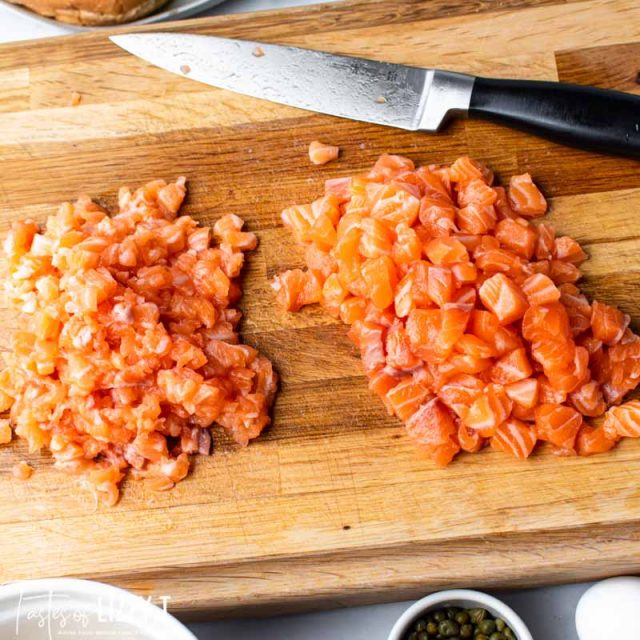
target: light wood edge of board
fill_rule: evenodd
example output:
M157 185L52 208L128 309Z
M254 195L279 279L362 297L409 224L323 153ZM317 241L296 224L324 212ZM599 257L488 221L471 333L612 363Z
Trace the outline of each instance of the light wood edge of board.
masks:
M472 582L477 589L521 588L580 581L622 573L640 572L640 522L622 526L610 525L540 533L533 542L528 532L504 535L493 540L467 539L434 544L408 544L390 549L372 549L303 557L199 567L167 567L130 576L118 575L98 575L93 577L153 599L169 596L168 608L181 619L191 620L253 615L264 616L413 599L438 590L467 586Z

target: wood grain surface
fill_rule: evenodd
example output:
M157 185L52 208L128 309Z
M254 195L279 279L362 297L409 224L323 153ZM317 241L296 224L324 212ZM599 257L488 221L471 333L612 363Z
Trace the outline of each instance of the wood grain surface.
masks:
M272 429L244 451L217 433L215 456L195 460L192 475L169 493L153 494L140 483L126 482L123 499L114 509L99 507L73 480L53 470L48 455L28 456L21 444L0 448L0 581L49 576L91 577L125 586L147 595L171 595L173 610L183 613L269 612L395 599L451 586L502 587L574 580L640 569L640 442L624 442L610 454L589 459L557 458L543 452L522 464L492 451L461 457L446 470L437 469L420 455L368 390L344 327L315 308L291 316L276 310L267 281L280 269L300 264L301 255L279 223L279 210L294 202L308 202L321 192L324 179L364 170L383 151L406 154L418 162L449 162L466 152L489 163L503 180L514 172L531 171L550 198L554 225L583 242L591 258L585 265L585 290L639 318L640 163L580 152L482 122L456 122L439 136L410 133L317 115L213 89L164 72L123 53L102 32L0 47L0 234L19 216L43 220L60 203L83 191L112 206L119 184L137 185L155 177L189 176L190 192L185 211L207 224L226 212L240 214L260 237L260 247L249 257L245 280L243 337L271 357L283 378ZM640 6L636 0L453 0L355 2L191 21L160 28L266 40L387 60L497 76L573 81L640 92ZM305 154L308 142L316 137L342 147L341 159L323 168L311 167ZM29 483L12 481L8 469L25 457L37 468ZM0 344L5 350L14 319L2 309ZM68 106L73 91L82 95L80 106Z

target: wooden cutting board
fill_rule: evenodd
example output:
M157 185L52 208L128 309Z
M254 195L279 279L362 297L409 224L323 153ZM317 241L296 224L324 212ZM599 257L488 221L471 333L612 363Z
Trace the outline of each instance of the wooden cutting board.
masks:
M169 595L176 611L275 611L396 599L450 586L503 587L576 580L640 569L640 442L623 442L613 453L590 459L557 458L543 453L522 464L494 452L462 457L444 471L421 458L400 427L369 393L344 328L316 308L290 316L276 310L267 281L280 269L300 264L302 258L278 220L283 206L316 198L326 178L362 171L382 152L404 153L419 162L450 162L464 152L488 162L502 179L530 170L550 198L554 225L583 242L592 259L585 264L585 290L640 319L640 231L640 163L579 152L488 124L457 122L441 135L415 134L316 115L214 89L171 75L129 56L97 33L0 47L0 231L4 234L11 220L29 216L41 221L61 202L85 191L112 206L118 186L186 174L191 182L187 211L206 224L225 213L239 213L260 236L260 248L248 259L243 336L272 358L283 379L271 430L244 451L218 436L215 456L195 460L192 475L168 494L152 494L139 483L126 483L123 500L114 508L99 507L74 481L53 470L48 456L28 456L20 445L0 448L0 581L49 576L90 576L154 596ZM422 1L346 3L162 25L163 28L257 39L480 74L579 82L639 92L640 8L636 0L436 0ZM309 165L306 146L315 137L341 146L341 159L321 169ZM14 482L7 472L16 461L28 457L37 469L29 483ZM13 321L4 311L2 345ZM80 106L68 106L73 91L82 95Z

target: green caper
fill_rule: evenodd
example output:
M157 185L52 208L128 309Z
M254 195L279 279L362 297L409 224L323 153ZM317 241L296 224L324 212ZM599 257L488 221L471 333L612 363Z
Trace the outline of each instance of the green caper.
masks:
M462 639L472 638L473 636L473 626L470 624L463 624L460 628L460 635Z
M474 624L478 624L482 621L488 616L488 612L482 608L472 608L467 611L470 619Z
M475 636L475 640L489 640L489 637L486 635L482 633L480 633Z
M497 617L495 621L496 625L496 630L500 632L502 632L506 627L506 622L502 619Z
M438 625L435 621L431 621L427 623L426 629L427 633L431 636L436 636L438 632Z
M516 640L516 637L513 631L508 627L507 627L503 630L503 634L507 640Z
M451 638L459 633L459 625L455 621L451 620L445 620L439 624L438 630L441 635L446 638Z
M418 640L418 636L417 632L413 631L408 637L408 640Z
M478 625L478 627L483 634L489 635L493 633L496 629L496 624L494 620L490 619L483 619Z
M457 623L462 625L468 623L469 621L469 616L467 612L465 611L459 611L455 616L454 618Z
M428 640L428 634L425 632L427 631L422 631L418 633L417 639L420 640Z
M447 617L445 612L441 610L437 610L433 615L434 620L438 623L445 621Z
M490 635L489 640L505 640L505 636L501 633L499 632L495 632Z
M414 627L416 631L421 632L419 631L424 631L426 628L426 621L422 619L421 619L416 622Z
M456 615L461 611L461 609L457 607L448 607L446 610L447 616L449 620L454 620Z

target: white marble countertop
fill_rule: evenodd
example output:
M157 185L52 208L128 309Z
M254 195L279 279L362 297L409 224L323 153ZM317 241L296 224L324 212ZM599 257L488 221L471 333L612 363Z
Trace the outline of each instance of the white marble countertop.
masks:
M251 640L385 640L392 625L409 603L394 603L390 604L347 609L302 615L255 620L236 620L194 624L189 626L200 640L216 640L220 639ZM521 615L529 626L536 640L577 640L573 618L577 601L588 585L580 584L499 594ZM69 32L62 27L46 25L12 13L0 6L0 42L5 42L58 35ZM229 0L223 4L202 14L215 15L315 3L316 0Z

